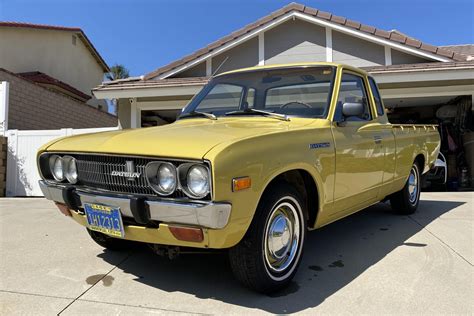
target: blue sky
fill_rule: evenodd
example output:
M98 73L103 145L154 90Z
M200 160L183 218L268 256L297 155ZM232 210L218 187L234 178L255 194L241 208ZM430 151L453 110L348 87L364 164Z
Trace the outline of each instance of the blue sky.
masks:
M159 1L143 0L73 0L28 0L0 0L0 20L81 27L96 47L108 64L121 63L130 69L132 75L142 75L194 51L221 37L278 9L292 1L268 0L163 0ZM387 30L396 29L420 40L436 45L444 45L474 43L474 28L473 24L474 0L371 0L354 1L331 0L307 1L300 0L299 3Z

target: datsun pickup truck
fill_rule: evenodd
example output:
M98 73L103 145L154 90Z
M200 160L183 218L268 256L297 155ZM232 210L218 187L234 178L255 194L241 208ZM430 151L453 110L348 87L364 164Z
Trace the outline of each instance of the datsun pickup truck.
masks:
M290 282L300 262L307 233L379 202L389 200L393 209L400 214L411 214L418 208L420 193L420 177L432 168L440 149L440 139L436 125L396 125L389 123L376 82L365 71L349 66L330 63L306 63L285 65L262 66L227 72L213 77L182 111L176 122L163 126L116 131L68 137L48 143L38 151L38 166L41 177L40 185L45 197L55 202L60 210L86 229L94 241L105 248L120 249L133 242L147 243L164 253L175 254L180 248L227 249L235 277L245 285L257 291L265 293L279 290Z

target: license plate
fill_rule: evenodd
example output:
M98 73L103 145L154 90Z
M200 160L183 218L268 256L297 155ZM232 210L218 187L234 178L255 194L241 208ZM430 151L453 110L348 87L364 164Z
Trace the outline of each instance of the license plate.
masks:
M100 232L111 236L118 237L124 237L124 233L123 224L121 216L120 209L116 207L107 206L99 204L84 204L84 207L87 220L88 228L92 230Z

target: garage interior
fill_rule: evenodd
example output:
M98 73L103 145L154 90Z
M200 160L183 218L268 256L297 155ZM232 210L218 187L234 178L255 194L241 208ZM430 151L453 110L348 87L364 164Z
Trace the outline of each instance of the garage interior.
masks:
M461 96L454 97L450 96L416 98L394 99L388 99L384 100L390 122L396 124L438 124L441 141L441 153L446 160L447 168L446 183L442 183L444 179L444 174L439 174L436 176L431 172L425 177L424 188L430 190L458 191L473 190L473 184L472 176L474 164L473 162L474 154L474 130L472 106L472 95Z
M141 110L141 127L150 127L163 125L172 123L176 120L181 110Z

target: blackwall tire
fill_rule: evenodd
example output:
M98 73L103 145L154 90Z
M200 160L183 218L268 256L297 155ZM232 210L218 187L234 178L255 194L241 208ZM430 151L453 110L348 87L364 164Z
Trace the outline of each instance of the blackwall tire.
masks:
M403 215L407 215L412 214L417 210L419 203L420 194L421 186L421 177L418 164L415 162L410 170L410 174L404 187L399 191L395 193L390 197L390 201L392 209L396 212Z
M243 240L229 251L231 267L236 278L247 287L262 293L269 293L277 291L288 285L294 276L302 257L303 247L306 231L306 223L304 215L304 203L296 190L286 182L279 182L272 185L264 194L260 202L253 220Z

